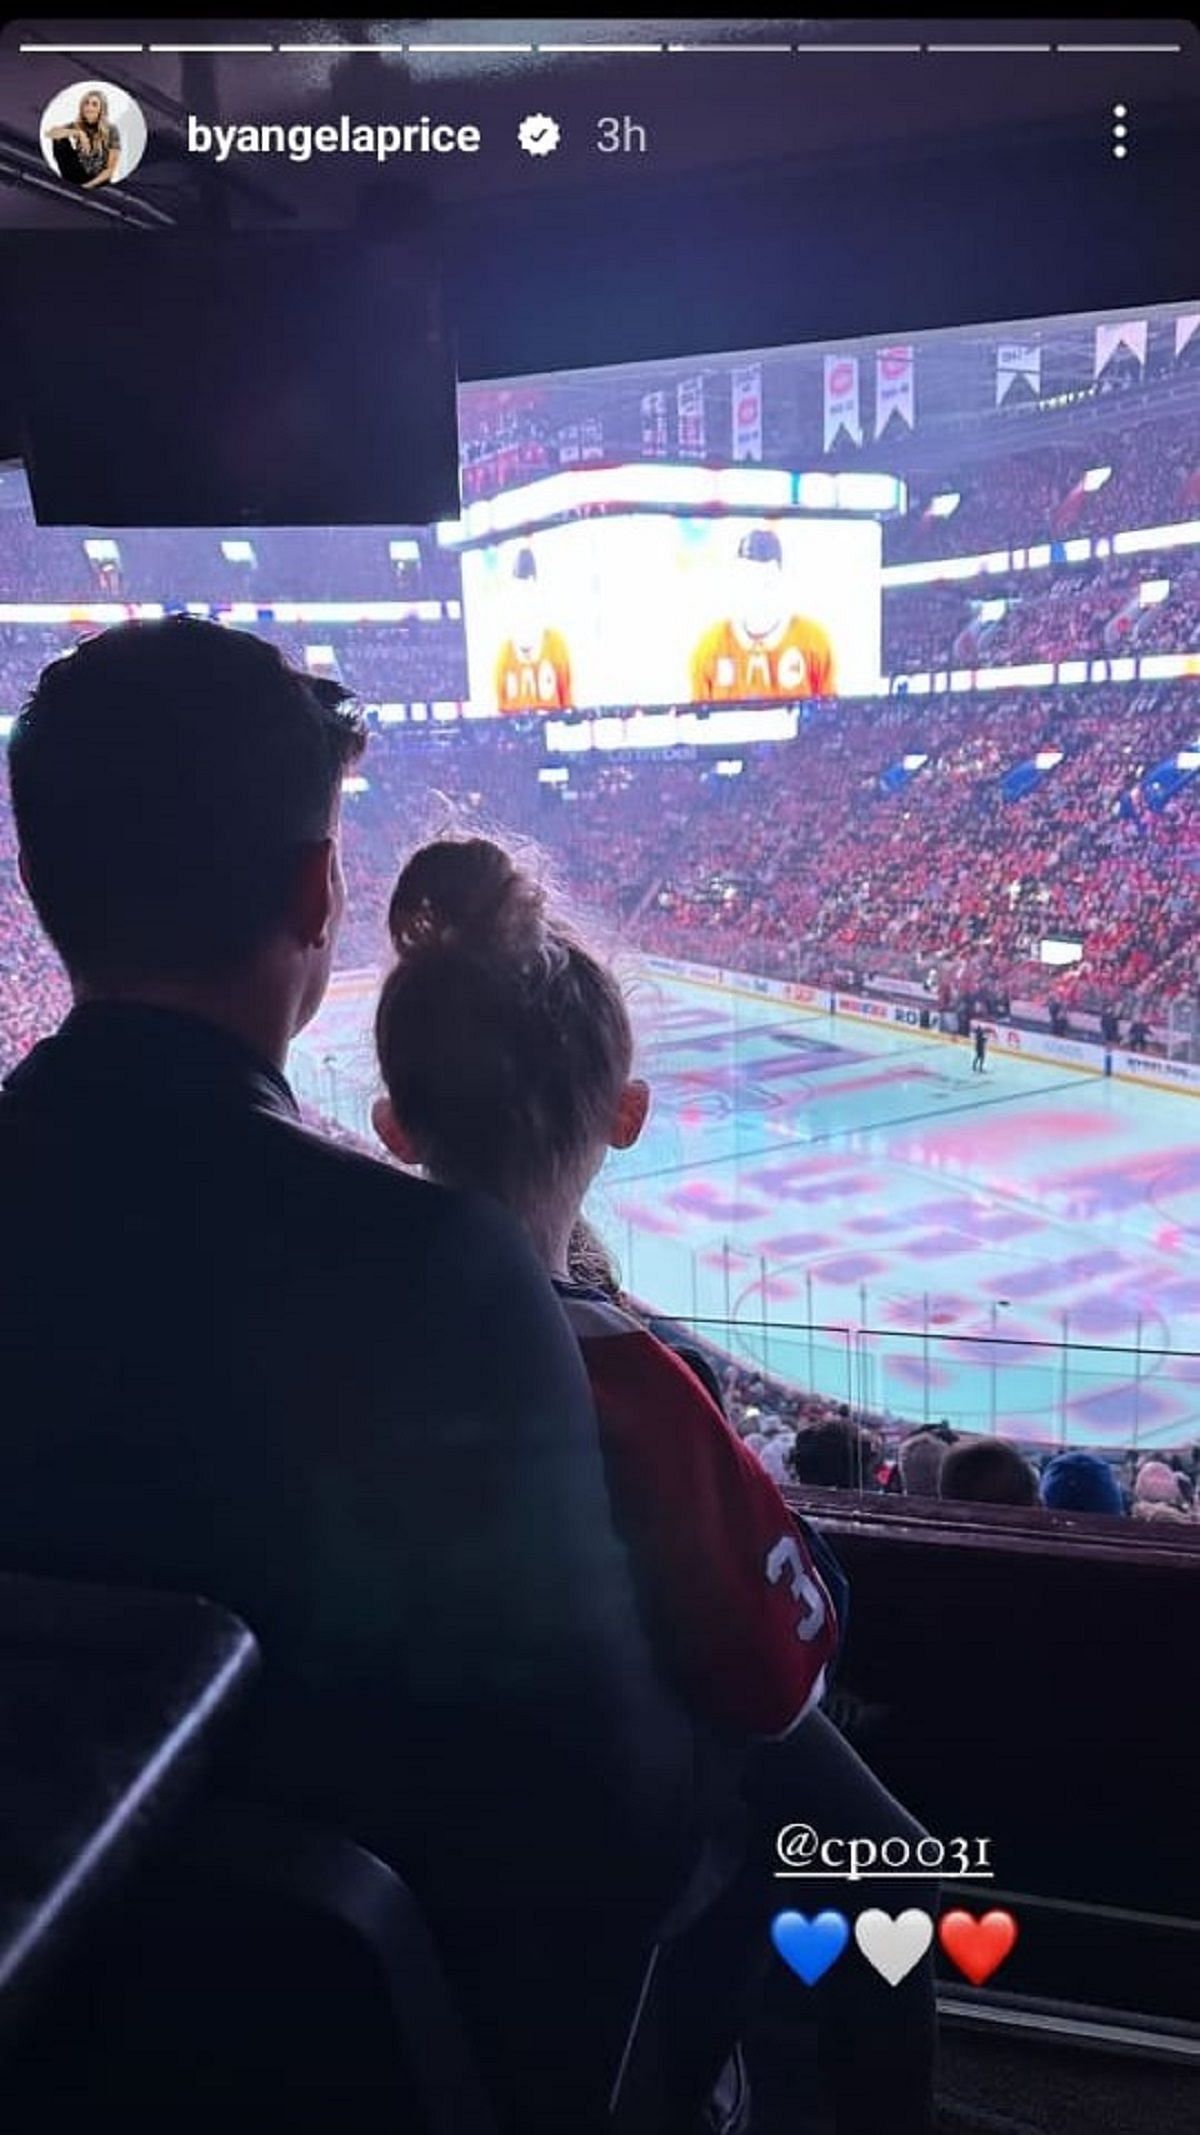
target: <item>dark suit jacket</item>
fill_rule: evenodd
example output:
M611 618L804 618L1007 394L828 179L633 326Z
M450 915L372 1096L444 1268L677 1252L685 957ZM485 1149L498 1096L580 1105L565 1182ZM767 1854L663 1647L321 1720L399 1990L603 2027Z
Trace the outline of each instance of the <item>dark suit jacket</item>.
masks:
M535 2052L521 2025L562 2035L540 2077L558 2087L547 2124L582 2123L569 2058L590 2053L579 1962L602 1974L604 1934L644 1954L651 1919L671 1898L692 1858L698 1819L694 1733L655 1679L608 1506L591 1403L576 1346L523 1232L491 1201L444 1192L316 1137L302 1126L285 1080L212 1025L158 1009L86 1005L11 1074L0 1097L0 1191L5 1259L0 1285L0 1567L86 1580L199 1592L232 1607L260 1637L266 1669L229 1776L337 1820L395 1861L427 1904L486 2056L506 2079ZM554 2015L553 1987L569 1981L571 2007Z

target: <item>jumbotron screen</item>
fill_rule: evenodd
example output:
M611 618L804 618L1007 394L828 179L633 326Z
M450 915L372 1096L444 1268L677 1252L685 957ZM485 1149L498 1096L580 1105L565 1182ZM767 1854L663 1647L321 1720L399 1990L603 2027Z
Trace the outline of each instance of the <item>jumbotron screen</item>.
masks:
M537 531L463 555L463 591L471 700L477 711L515 714L636 705L738 703L870 694L880 683L881 536L878 522L695 516L662 512L640 515L623 513Z
M1195 591L1200 551L1200 469L1196 460L1200 300L1115 316L1086 314L668 360L461 385L458 398L461 504L457 519L430 527L130 529L38 527L22 469L0 467L0 739L46 663L98 627L179 609L257 632L307 670L337 677L387 726L531 718L554 757L595 749L719 748L788 740L821 701L1165 683L1200 674Z

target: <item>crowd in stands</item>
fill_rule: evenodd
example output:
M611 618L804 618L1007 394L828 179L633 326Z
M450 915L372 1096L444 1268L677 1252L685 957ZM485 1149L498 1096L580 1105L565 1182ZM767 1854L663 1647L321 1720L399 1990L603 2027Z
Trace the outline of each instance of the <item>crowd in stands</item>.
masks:
M892 677L956 667L1009 666L1162 651L1191 651L1200 647L1200 566L1168 556L1064 568L1050 574L1026 572L965 588L938 586L900 588L884 594L884 670ZM1143 583L1165 580L1171 588L1165 598L1143 604L1138 598ZM979 611L997 599L1008 603L1002 617L984 620Z
M889 564L988 552L1086 535L1096 537L1127 529L1170 524L1196 516L1200 501L1200 458L1195 407L1146 415L1139 422L1087 428L1071 443L1030 447L1000 459L991 456L965 468L960 464L923 477L911 493L909 514L885 527L884 562ZM930 516L927 507L934 497L956 492L962 501L948 517ZM1086 472L1108 466L1112 475L1101 487L1085 493L1080 486Z
M441 548L430 531L401 528L211 529L119 529L110 535L120 553L116 566L98 566L83 549L88 530L36 527L30 509L7 506L0 515L0 600L82 602L110 599L133 602L382 599L458 600L462 593L458 553ZM227 560L221 547L225 539L251 543L255 562ZM397 561L389 551L391 542L416 542L417 558Z
M71 1005L67 984L58 959L34 919L32 911L18 877L15 830L6 790L0 805L0 993L0 1076L7 1072L40 1039L50 1034Z
M366 704L465 703L469 695L465 641L459 623L444 619L437 621L417 620L392 626L347 629L336 636L340 672L345 682Z
M1195 932L1197 816L1190 783L1161 813L1139 804L1140 781L1151 768L1195 739L1195 709L1184 686L1025 693L989 701L965 698L842 709L836 722L817 715L782 761L746 764L735 810L715 803L700 783L681 858L666 863L655 910L640 922L639 940L661 952L824 983L831 965L870 969L876 951L903 950L917 971L935 967L982 990L1096 1010L1118 1001L1128 1014ZM1019 800L1005 798L1004 776L1046 749L1064 752ZM1039 961L1040 942L1047 936L1080 940L1083 959L1054 976ZM880 775L910 752L928 761L898 792L883 793Z
M1066 1513L1095 1514L1175 1525L1200 1526L1200 1442L1184 1453L1143 1457L1132 1451L1106 1456L1093 1451L1030 1451L993 1436L954 1432L947 1422L906 1428L891 1417L855 1417L848 1404L779 1387L760 1373L729 1364L723 1369L723 1405L740 1437L781 1487L833 1489L978 1504L996 1504Z
M316 646L332 650L335 672L365 704L465 703L469 694L465 643L460 622L447 616L352 626L319 624L301 625L256 624L254 633L277 645L294 665L312 667L311 653ZM14 716L30 692L42 667L74 646L94 625L81 629L0 625L0 715Z

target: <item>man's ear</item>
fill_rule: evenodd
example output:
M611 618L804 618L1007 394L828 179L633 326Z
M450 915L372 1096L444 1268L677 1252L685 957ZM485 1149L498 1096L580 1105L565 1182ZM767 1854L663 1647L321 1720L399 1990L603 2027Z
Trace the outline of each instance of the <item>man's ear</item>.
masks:
M415 1166L420 1163L419 1155L410 1139L396 1118L389 1099L383 1094L374 1100L371 1112L372 1125L378 1137L391 1154L406 1165Z
M336 891L337 847L332 837L305 844L300 853L293 885L292 922L296 932L305 947L322 948L327 947L336 919Z
M619 1150L630 1148L637 1142L643 1130L650 1106L651 1094L649 1086L644 1080L634 1079L624 1086L618 1104L616 1119L610 1137L610 1146Z

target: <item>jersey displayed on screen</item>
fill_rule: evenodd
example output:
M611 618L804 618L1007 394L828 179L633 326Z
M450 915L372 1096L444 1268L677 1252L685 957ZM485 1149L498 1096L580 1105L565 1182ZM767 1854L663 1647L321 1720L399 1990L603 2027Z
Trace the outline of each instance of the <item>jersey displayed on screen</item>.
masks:
M751 701L756 699L821 698L836 694L835 666L829 638L817 623L803 617L792 617L762 638L751 635L733 619L721 622L705 633L696 648L691 667L691 696L696 702Z
M554 629L546 629L532 647L521 648L511 639L506 640L501 648L496 667L494 693L499 713L519 713L568 709L572 704L570 657L565 639Z

